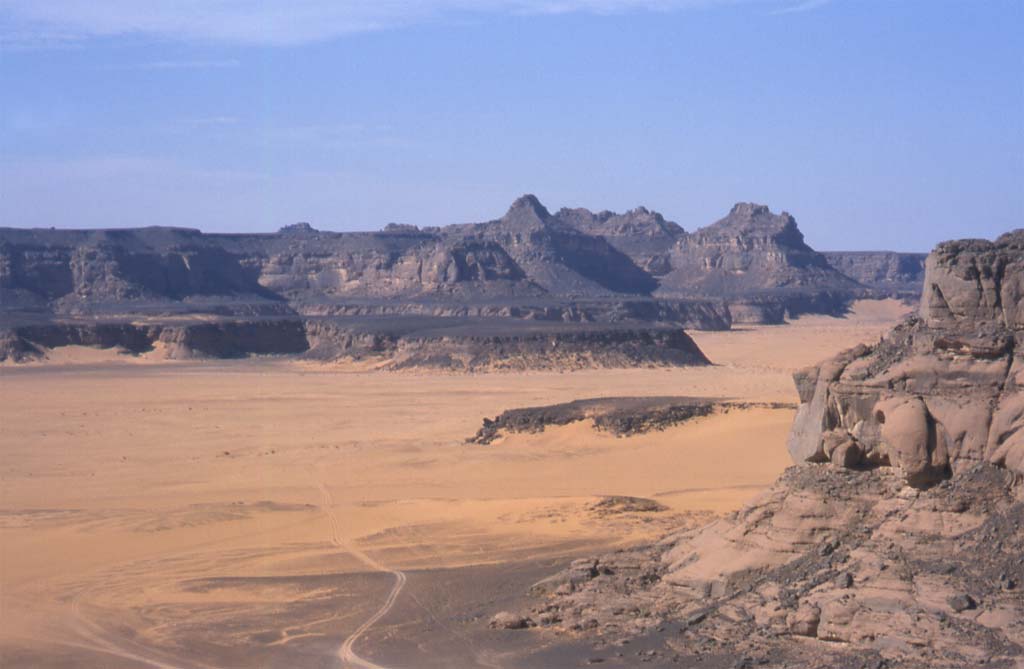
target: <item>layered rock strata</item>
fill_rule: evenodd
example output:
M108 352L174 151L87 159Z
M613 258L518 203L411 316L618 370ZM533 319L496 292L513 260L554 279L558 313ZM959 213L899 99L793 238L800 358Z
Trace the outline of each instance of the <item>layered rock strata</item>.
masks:
M929 256L919 315L899 326L875 346L861 346L795 375L801 403L788 446L795 462L833 462L847 467L892 465L910 486L925 487L980 462L990 462L1024 475L1024 231L1016 231L991 242L975 240L942 244Z
M0 328L0 361L20 362L44 358L49 349L71 345L116 349L129 354L155 353L166 359L236 358L254 355L287 355L302 359L326 361L367 361L385 369L424 368L464 371L614 367L707 365L708 360L689 336L681 329L673 326L515 321L498 322L492 319L426 318L421 317L344 319L338 318L284 318L242 320L118 322L69 321Z

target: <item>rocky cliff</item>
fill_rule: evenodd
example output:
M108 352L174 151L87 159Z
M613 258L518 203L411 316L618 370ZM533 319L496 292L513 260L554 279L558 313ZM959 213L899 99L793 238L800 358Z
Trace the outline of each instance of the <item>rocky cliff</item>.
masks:
M875 296L914 299L919 297L923 283L926 253L905 253L882 251L865 251L863 252L823 252L830 265L839 271L871 289Z
M919 315L898 326L875 346L860 346L795 376L801 402L788 447L797 465L743 510L698 529L687 529L652 545L573 562L568 569L535 585L538 605L516 618L519 624L550 627L571 635L598 635L613 650L642 645L638 659L659 666L873 667L942 668L1024 666L1024 449L1024 229L990 241L971 240L941 244L928 258Z
M1024 231L1016 231L991 242L976 240L941 244L928 258L919 316L896 328L876 346L852 349L817 367L803 371L796 377L801 403L788 447L797 462L831 461L845 466L892 465L911 486L924 487L981 462L994 463L1024 475L1024 285Z
M515 201L503 217L488 222L422 229L409 225L390 225L380 232L336 233L319 231L306 224L288 226L275 234L205 234L191 229L149 228L114 230L0 229L0 313L9 314L101 315L140 312L201 312L278 314L322 312L334 304L373 301L392 311L409 304L490 305L519 302L565 306L580 300L646 300L700 305L693 313L725 307L736 321L781 322L787 313L816 312L836 313L866 289L831 267L825 257L807 247L791 215L774 215L761 205L739 204L723 220L690 234L657 213L641 207L622 214L565 208L552 215L534 196L526 195ZM689 326L704 327L698 316L689 315ZM721 314L706 327L721 327Z
M738 306L733 315L736 322L763 322L772 320L773 313L797 315L806 312L841 313L852 298L864 294L864 287L832 267L824 256L807 246L794 218L789 213L773 214L766 206L740 202L722 219L711 225L679 238L672 249L669 258L670 269L660 278L657 294L664 296L716 296Z
M555 215L559 220L590 235L601 236L617 249L628 256L640 267L654 277L661 277L670 270L670 250L685 233L684 229L676 223L666 220L661 214L639 207L621 214L605 211L594 213L582 208L570 209L563 208Z

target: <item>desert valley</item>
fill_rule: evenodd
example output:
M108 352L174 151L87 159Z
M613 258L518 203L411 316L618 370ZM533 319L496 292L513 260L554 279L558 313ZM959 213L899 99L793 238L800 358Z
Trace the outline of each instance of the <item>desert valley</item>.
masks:
M394 225L376 233L323 233L303 224L265 235L214 235L169 228L85 231L0 229L0 419L3 455L0 483L0 656L4 667L358 667L382 669L611 666L753 667L1024 667L1023 537L1024 403L1021 353L1024 233L941 246L932 254L818 252L807 246L793 216L742 202L716 223L690 232L642 207L623 214L575 209L551 213L533 196L523 196L499 220L426 229Z

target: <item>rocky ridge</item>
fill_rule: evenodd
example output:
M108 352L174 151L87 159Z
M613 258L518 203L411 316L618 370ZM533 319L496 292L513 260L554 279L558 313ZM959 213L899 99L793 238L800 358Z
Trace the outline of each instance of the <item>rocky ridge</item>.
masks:
M210 321L67 321L0 328L0 361L23 362L43 358L49 348L72 345L112 349L128 354L158 353L165 359L241 358L253 355L286 355L305 360L366 362L385 370L424 368L460 372L539 369L574 369L610 367L707 365L708 360L689 336L680 328L653 324L602 324L518 321L498 322L488 319L425 318L375 318L357 319L275 317L271 318L221 319Z
M138 309L190 312L216 306L233 312L243 304L266 310L291 308L296 311L360 300L387 304L496 304L519 301L562 304L583 299L668 301L677 305L768 302L774 297L799 308L838 310L865 288L831 267L825 257L806 246L792 215L774 215L764 206L741 202L721 221L691 233L643 207L621 214L565 208L552 215L533 195L516 200L503 217L489 222L422 229L409 225L390 225L380 232L338 233L319 231L306 224L287 226L275 234L208 234L185 228L147 228L102 230L0 229L0 311L6 314L25 312L83 316Z
M740 203L721 221L692 233L644 207L620 214L566 208L552 214L533 195L524 195L499 220L434 228L390 224L379 232L337 233L320 231L305 223L288 226L273 234L208 234L180 227L96 230L0 229L0 359L34 358L46 344L110 341L112 325L137 338L138 322L161 331L148 339L174 336L184 340L221 335L224 341L190 349L194 355L237 354L243 341L254 343L248 353L277 353L279 341L265 322L294 321L293 330L328 332L365 334L369 325L381 328L378 334L386 341L392 328L408 329L409 319L420 318L420 330L434 330L436 318L452 318L451 326L466 335L468 325L505 325L514 341L521 322L545 321L562 341L569 335L555 323L578 324L591 334L599 324L609 333L625 328L663 338L660 328L727 329L735 322L777 323L804 312L840 314L852 300L871 291L832 268L824 257L807 247L792 215L774 215L765 206ZM268 333L268 343L227 335L251 320L250 331ZM597 351L595 359L645 362L634 355L604 355ZM452 358L479 357L465 348L452 351ZM430 339L429 349L433 358L446 344ZM589 339L590 344L617 341L612 335ZM574 364L586 364L581 350ZM347 334L332 347L343 348Z

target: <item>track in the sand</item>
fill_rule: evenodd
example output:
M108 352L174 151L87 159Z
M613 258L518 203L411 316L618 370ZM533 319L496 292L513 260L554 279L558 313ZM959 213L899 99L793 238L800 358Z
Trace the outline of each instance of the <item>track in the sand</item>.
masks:
M384 566L365 553L361 551L345 539L334 511L332 497L326 485L322 483L318 486L322 496L324 511L330 523L332 544L345 550L376 571L388 573L394 576L395 582L382 606L347 637L337 651L337 655L345 667L361 669L390 669L358 656L354 649L354 645L365 633L390 612L406 583L407 577L404 572Z

